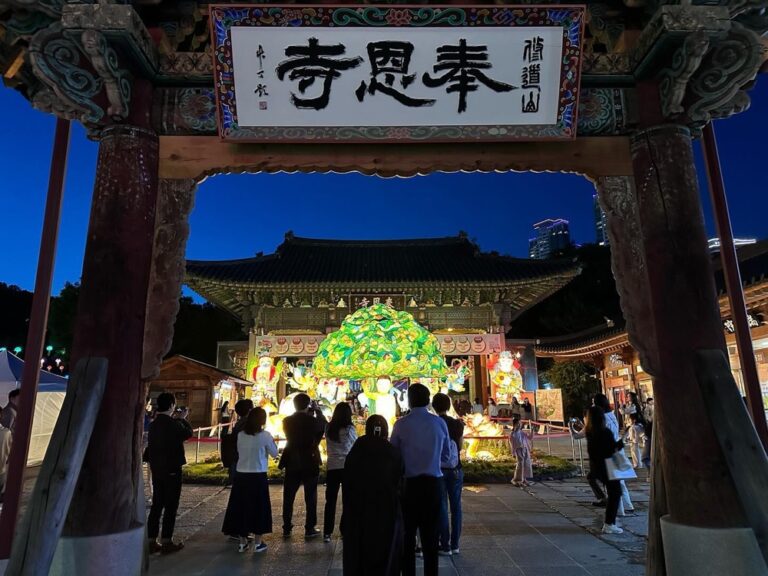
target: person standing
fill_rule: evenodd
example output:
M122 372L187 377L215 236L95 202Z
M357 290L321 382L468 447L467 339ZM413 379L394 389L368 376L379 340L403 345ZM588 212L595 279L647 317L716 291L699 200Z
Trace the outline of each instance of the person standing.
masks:
M631 458L635 468L640 468L644 467L642 456L642 452L645 434L644 428L639 420L639 416L636 412L630 415L630 426L627 435L629 441Z
M171 393L160 393L157 399L157 413L149 428L147 453L152 476L153 498L147 524L150 553L159 552L165 554L175 552L183 548L183 543L174 543L172 539L182 487L182 466L186 463L184 447L184 442L193 435L192 426L187 422L188 410L184 408L177 411L175 396ZM162 531L160 545L157 541L162 516Z
M450 440L447 427L444 421L428 411L430 396L429 388L421 384L412 384L408 390L410 412L395 423L391 439L392 445L401 450L405 469L405 482L403 502L403 511L405 527L403 563L403 576L415 576L415 548L417 530L420 536L424 560L424 576L438 576L438 566L440 501L442 477L441 462L450 459Z
M464 423L447 415L451 405L449 396L439 393L433 397L432 405L437 414L446 424L450 439L454 443L456 452L456 460L455 465L446 467L445 463L441 463L445 493L441 498L441 512L439 549L441 554L450 555L460 554L459 542L462 525L462 516L461 495L463 487L463 471L459 454L463 445ZM450 509L450 523L449 520L449 507Z
M605 415L605 422L606 426L612 433L616 441L620 441L621 435L618 420L612 409L609 401L606 395L599 393L593 397L593 404L602 409ZM620 481L621 494L618 515L623 516L634 513L634 506L624 480Z
M488 408L487 410L489 418L497 418L499 414L499 409L494 399L489 397L488 402Z
M476 397L472 406L471 412L474 414L482 414L484 410L483 411L483 406L479 397Z
M324 542L330 542L335 523L336 504L340 486L344 484L345 464L346 457L357 439L357 433L352 422L352 412L348 403L339 403L335 408L326 432L327 457L326 490L326 499L324 511Z
M254 407L252 399L241 399L235 405L235 413L237 416L237 420L232 428L232 432L221 438L221 455L222 465L228 469L229 478L227 482L231 485L233 482L238 455L237 444L237 434L242 430L246 423L246 419L248 415Z
M529 421L533 420L533 406L530 401L529 398L525 397L522 404L522 418Z
M385 418L379 415L372 415L366 422L366 434L356 441L346 458L344 471L343 510L341 529L344 538L343 555L343 576L395 576L400 575L403 543L403 521L400 497L403 473L403 463L400 452L388 440L388 424Z
M8 429L12 432L14 431L17 412L17 406L20 390L18 389L11 390L8 394L8 404L2 408L2 414L0 414L0 425Z
M8 458L10 453L12 441L12 434L10 430L0 424L0 502L2 502L4 498L5 485L7 477ZM2 414L0 411L0 419L2 418Z
M255 534L254 553L266 552L267 546L262 537L272 531L272 516L267 477L268 457L277 458L278 452L276 444L270 433L264 429L267 417L263 408L255 407L247 416L237 438L237 451L238 457L233 485L223 523L222 532L227 535L236 535L239 539L238 552L245 552L249 549L248 538L249 534Z
M229 401L225 401L221 406L219 410L219 437L221 438L227 435L231 432L230 426L232 418L232 412L229 407ZM212 431L212 435L216 437L216 427Z
M321 460L319 446L325 431L326 420L320 411L311 406L311 398L306 394L300 393L295 396L293 401L296 412L283 420L283 428L286 440L286 444L281 457L279 467L285 471L283 498L283 537L289 537L293 528L292 521L294 501L299 487L303 485L306 510L305 537L311 538L321 534L316 527L317 519L317 487Z
M590 467L598 479L605 484L608 496L602 532L606 534L620 534L624 532L616 523L616 519L621 496L621 488L618 480L609 480L605 460L610 457L618 450L624 448L621 440L616 440L613 434L606 426L605 412L599 406L591 406L588 412L585 430Z
M510 436L510 443L512 451L516 459L516 466L514 476L512 482L515 486L528 486L527 479L533 477L532 467L531 444L531 439L528 433L523 430L520 418L516 416L512 421L513 430Z

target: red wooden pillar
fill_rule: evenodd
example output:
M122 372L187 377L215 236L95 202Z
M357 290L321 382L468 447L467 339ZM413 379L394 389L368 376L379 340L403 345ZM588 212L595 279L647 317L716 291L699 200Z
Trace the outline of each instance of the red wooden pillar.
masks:
M86 456L65 529L66 536L91 536L121 532L144 520L136 518L137 483L140 465L144 394L141 374L147 303L155 230L155 216L158 188L158 139L154 132L141 127L120 125L106 128L101 137L74 339L72 365L81 357L92 356L107 357L109 362L107 385L101 411ZM140 121L148 116L138 110Z
M598 190L607 216L614 272L631 343L638 351L643 368L654 378L654 401L663 443L661 453L669 512L673 521L692 526L726 527L744 525L744 515L705 407L695 373L695 351L700 350L726 350L707 243L689 132L685 127L666 125L638 131L632 138L634 178L612 177L599 179Z

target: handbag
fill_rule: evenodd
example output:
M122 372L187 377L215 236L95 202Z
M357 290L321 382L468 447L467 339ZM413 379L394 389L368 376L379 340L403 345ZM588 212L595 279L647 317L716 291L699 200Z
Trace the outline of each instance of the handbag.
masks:
M610 457L605 460L606 469L609 480L624 480L637 478L637 475L630 461L627 457L623 450L619 450Z

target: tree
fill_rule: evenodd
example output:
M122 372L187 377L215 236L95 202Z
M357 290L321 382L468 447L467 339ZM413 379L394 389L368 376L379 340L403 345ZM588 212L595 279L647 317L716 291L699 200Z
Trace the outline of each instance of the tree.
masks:
M543 380L562 390L566 417L583 417L585 411L591 404L592 397L601 391L600 382L596 375L596 371L594 367L586 362L574 361L556 362L540 375Z
M25 347L26 343L27 332L32 300L32 293L14 285L10 285L0 282L0 327L0 347L7 347L10 351L17 346Z
M71 350L72 344L74 325L76 319L80 287L79 282L74 283L66 282L58 296L51 299L48 322L48 342L57 350L64 350L67 357Z
M247 338L242 332L239 322L228 314L208 303L198 304L189 297L181 296L180 307L174 327L174 335L172 345L168 355L180 354L212 365L216 365L217 341L242 340ZM48 324L48 340L57 350L65 349L68 353L71 347L80 291L80 284L67 282L58 296L52 298Z
M610 319L619 325L624 323L612 271L609 248L592 244L566 250L562 255L577 259L582 267L582 272L567 285L556 293L523 313L514 321L507 337L520 338L535 338L564 335L574 333L606 323L606 319Z

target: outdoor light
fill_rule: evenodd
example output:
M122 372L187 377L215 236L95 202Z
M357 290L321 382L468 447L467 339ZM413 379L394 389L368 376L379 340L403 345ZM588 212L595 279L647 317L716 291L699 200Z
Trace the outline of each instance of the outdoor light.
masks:
M49 354L50 353L53 351L53 346L49 345L47 347L46 345L46 350Z
M22 352L22 347L18 346L16 346L13 350L16 355L17 353L17 355Z

